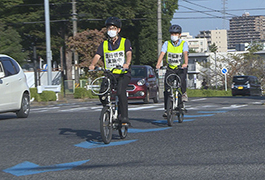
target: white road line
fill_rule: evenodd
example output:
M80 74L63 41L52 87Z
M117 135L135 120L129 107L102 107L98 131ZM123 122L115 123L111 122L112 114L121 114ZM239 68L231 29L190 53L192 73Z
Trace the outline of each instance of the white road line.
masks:
M247 106L249 105L232 105L228 107L223 107L220 109L229 109L233 108L233 109Z
M98 106L100 107L91 107L92 110L97 109L102 109L102 106Z
M164 110L164 108L155 108L157 109L152 109L156 111Z
M218 107L220 106L214 105L203 105L205 106L201 106L199 107L205 108Z
M72 112L73 111L88 110L89 110L89 107L82 107L78 108L66 109L60 110L61 112L70 111Z
M155 107L157 106L146 106L142 107L130 108L127 110L132 111L139 110L151 108Z
M50 107L48 108L39 108L29 110L32 112L44 112L56 109L60 108L58 107Z
M206 98L199 98L201 99L196 99L190 101L199 101L206 100Z

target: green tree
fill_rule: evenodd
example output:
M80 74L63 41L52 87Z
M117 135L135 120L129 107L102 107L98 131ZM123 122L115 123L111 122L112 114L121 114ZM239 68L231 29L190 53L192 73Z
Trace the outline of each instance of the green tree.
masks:
M214 42L213 44L209 45L209 49L211 53L212 52L216 53L218 49L218 48Z
M218 82L222 82L222 84L218 84L219 88L221 86L219 85L224 85L224 76L221 72L222 67L226 67L228 71L227 76L228 88L230 88L232 81L233 76L240 75L250 75L257 76L263 86L265 83L265 60L259 56L252 53L239 54L229 53L225 56L219 56L216 58L217 64L217 74L215 74L215 65L213 57L207 64L202 63L198 63L203 67L204 67L201 71L201 75L205 78L210 80L209 83L211 87L215 82L216 77L218 80Z
M263 46L261 43L257 43L255 42L248 48L248 52L244 54L244 64L243 62L244 70L244 74L246 75L250 75L257 76L260 81L261 81L264 86L265 83L265 73L264 75L265 69L265 59L260 56L254 53L261 50L263 50Z
M44 5L44 0L6 0L1 2L0 3L0 22L6 25L12 26L19 34L22 40L21 44L24 50L30 52L29 58L32 58L32 49L33 43L37 48L37 54L45 59L46 59L46 45L45 28ZM60 60L60 47L64 46L65 39L67 39L68 34L70 30L69 29L70 18L72 6L67 0L54 0L50 5L51 32L51 45L53 56L53 60L58 61Z
M22 51L22 45L20 44L21 40L20 35L11 27L5 27L2 25L0 25L0 53L5 54L10 56L16 60L21 64L25 62L25 60L27 57L27 53Z
M189 49L189 53L198 53L193 49Z
M255 43L251 43L247 49L249 52L250 53L252 53L263 50L263 44L262 43L254 42Z
M104 27L104 23L107 17L114 16L121 18L123 23L121 35L131 40L133 51L133 64L149 64L153 66L155 65L157 58L157 1L149 0L92 0L77 0L76 6L78 17L78 31L81 32L88 29L93 30L95 29L100 30ZM46 59L46 51L44 5L43 0L0 0L0 21L2 24L9 25L18 32L22 39L21 44L23 47L24 51L30 50L32 53L32 43L34 43L37 48L37 54ZM51 36L51 45L53 60L60 62L60 48L65 46L65 43L72 34L72 3L67 0L53 0L50 4ZM176 0L168 0L166 1L162 1L163 5L162 23L163 33L163 39L165 40L169 38L168 28L170 27L170 22L176 9L178 9L178 5Z
M104 21L110 16L114 16L119 17L122 21L122 30L120 35L127 38L131 41L133 50L133 58L132 63L137 64L147 64L155 66L157 58L157 1L149 0L136 0L132 1L116 0L92 0L88 1L84 0L77 3L77 8L79 12L79 20L78 27L85 29L97 29L99 30L104 27ZM168 28L170 27L170 22L176 9L178 8L177 1L175 0L170 0L166 1L162 1L164 6L163 7L162 21L163 35L163 39L165 40L169 38Z
M79 56L80 56L79 61L81 67L88 67L91 63L91 61L97 49L101 42L105 40L106 38L105 33L106 35L106 28L104 28L100 31L96 30L91 30L87 29L87 30L76 34L76 36L72 37L70 37L67 43L67 44L70 49L74 49L78 52Z

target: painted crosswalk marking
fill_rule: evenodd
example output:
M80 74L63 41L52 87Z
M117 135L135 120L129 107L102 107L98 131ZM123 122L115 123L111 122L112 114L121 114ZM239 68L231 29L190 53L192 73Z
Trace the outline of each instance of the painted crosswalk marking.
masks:
M45 107L33 108L31 109L31 113L47 112L51 113L60 112L71 112L86 111L88 112L95 111L97 112L102 110L102 106L100 105L93 106L89 105L88 106L81 104L83 105L76 105L70 106L72 105L62 106L58 106L48 107L50 106ZM249 105L245 104L241 105L243 104L237 105L239 104L235 104L228 106L219 106L215 104L198 105L194 105L190 104L185 106L185 107L188 111L193 110L199 110L204 111L202 110L213 111L221 111L219 112L226 110L240 108L247 106ZM128 110L131 111L137 111L141 110L152 111L164 111L164 103L158 103L156 104L144 104L138 105L140 104L133 105L135 104L129 104L129 106Z

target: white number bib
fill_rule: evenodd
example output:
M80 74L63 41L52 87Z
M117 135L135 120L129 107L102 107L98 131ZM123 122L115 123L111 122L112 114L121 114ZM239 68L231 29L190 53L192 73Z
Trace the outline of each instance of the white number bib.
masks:
M181 65L182 61L182 53L176 54L177 53L172 53L168 52L168 64L175 66Z
M105 57L106 67L109 69L116 67L118 65L123 66L123 65L125 62L125 56L124 51L115 51L117 52L113 52L105 53Z

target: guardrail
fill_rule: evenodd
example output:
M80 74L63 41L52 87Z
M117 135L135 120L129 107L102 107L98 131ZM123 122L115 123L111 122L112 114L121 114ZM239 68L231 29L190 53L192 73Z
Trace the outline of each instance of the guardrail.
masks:
M61 92L61 85L43 85L41 86L37 86L37 91L38 93L42 93L44 91L52 91L56 93L56 102L58 99L58 93Z

